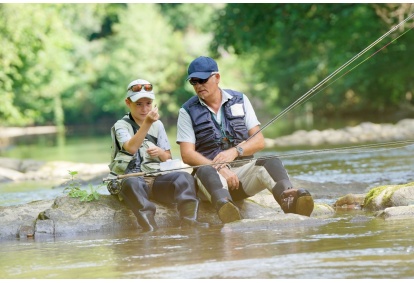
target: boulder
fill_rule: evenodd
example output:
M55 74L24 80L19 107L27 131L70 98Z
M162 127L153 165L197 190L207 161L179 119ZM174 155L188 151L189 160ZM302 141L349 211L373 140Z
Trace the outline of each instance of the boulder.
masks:
M121 230L136 230L140 229L134 214L124 203L119 201L116 196L108 195L100 195L98 200L83 202L78 198L72 198L68 196L58 197L54 200L33 202L23 205L0 207L0 219L2 224L0 228L0 239L8 238L47 237L64 236L100 232L115 232ZM292 214L288 216L284 214L270 192L264 191L252 197L237 203L240 209L243 218L242 222L252 219L259 219L285 222L287 217L300 219L295 225L302 225L309 217ZM169 207L155 203L157 209L155 218L159 227L177 227L180 221L178 212L174 206ZM198 219L203 222L207 222L213 225L218 225L222 224L211 204L206 202L201 202ZM323 205L316 204L312 218L323 217L334 213L333 209ZM321 223L315 220L311 223Z
M408 206L390 207L385 209L378 214L378 217L384 218L386 220L394 220L412 218L414 217L414 205L410 205Z
M361 209L364 203L365 198L366 194L348 194L344 196L339 198L334 204L334 208L339 209Z
M394 207L414 205L414 182L411 183L398 185L389 185L372 188L367 194L364 201L364 209L371 211L376 211L383 210L389 207Z

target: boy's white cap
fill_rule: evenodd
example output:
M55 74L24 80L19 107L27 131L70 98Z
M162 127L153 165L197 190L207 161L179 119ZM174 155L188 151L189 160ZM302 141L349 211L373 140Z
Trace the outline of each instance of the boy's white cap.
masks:
M129 83L128 87L126 88L128 89L127 93L126 98L130 98L132 102L135 102L141 98L145 97L154 100L155 98L155 96L153 90L149 91L145 91L145 90L143 87L140 92L133 92L130 88L135 85L140 84L151 84L151 83L145 80L141 79L137 79Z

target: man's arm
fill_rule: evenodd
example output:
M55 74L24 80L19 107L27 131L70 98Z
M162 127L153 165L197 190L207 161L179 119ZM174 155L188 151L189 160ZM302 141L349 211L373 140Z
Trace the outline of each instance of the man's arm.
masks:
M255 154L257 152L261 151L265 146L264 136L263 136L262 132L257 132L261 129L260 128L259 126L255 126L248 131L249 137L256 133L257 133L255 136L246 142L243 142L237 146L243 148L243 156L247 156ZM236 158L238 155L237 151L235 148L232 150L236 152Z
M181 142L179 143L180 147L181 157L184 163L193 166L203 165L212 163L212 161L202 155L195 150L195 146L193 143L187 142Z

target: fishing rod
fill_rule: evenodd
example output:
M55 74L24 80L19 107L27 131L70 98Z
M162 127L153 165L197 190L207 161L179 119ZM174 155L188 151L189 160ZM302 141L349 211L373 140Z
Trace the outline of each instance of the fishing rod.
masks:
M140 172L121 175L117 175L111 171L111 176L103 180L105 182L135 176L154 176L158 174L164 174L162 173L190 169L195 169L204 166L230 164L245 163L260 159L262 160L277 157L281 158L301 156L322 153L340 152L353 149L374 148L386 145L399 145L403 144L406 146L414 141L410 140L405 141L384 143L371 144L360 146L338 148L328 149L314 150L306 152L296 153L281 155L264 156L259 158L251 159L235 160L231 162L220 162L208 164L171 169L162 171L144 172ZM241 143L248 141L275 121L307 99L319 92L314 93L317 90L360 57L401 26L414 17L414 13L413 13L380 37L363 50L316 85L303 95L297 100L268 122L255 133ZM378 51L352 69L340 77L342 77L370 58L388 45L389 45L390 43ZM413 28L410 28L404 33L392 41L391 43L410 30Z
M273 118L262 127L256 132L245 140L244 142L249 140L262 131L275 121L284 115L303 102L307 99L319 92L314 92L326 83L351 64L368 51L401 26L414 17L414 13L409 16L380 37L363 50L356 55L320 82L303 95L280 113ZM384 48L397 39L403 35L401 35L395 39L373 54L365 60L340 77L342 77L350 72ZM404 34L413 28L409 28Z
M222 162L193 166L189 166L177 168L169 169L161 171L141 172L117 175L111 171L110 175L113 175L102 180L104 182L122 179L129 177L150 176L155 176L166 173L171 172L184 170L189 169L194 169L206 166L229 164L230 165L243 164L258 160L264 160L276 158L291 158L304 156L309 155L328 153L334 153L348 152L353 150L357 150L361 153L361 149L369 149L363 152L372 152L376 149L375 151L383 150L387 150L390 148L381 148L387 146L393 146L393 149L405 147L414 144L414 140L405 140L403 141L396 141L379 143L344 147L303 151L302 152L263 156L256 158L237 160L230 162Z

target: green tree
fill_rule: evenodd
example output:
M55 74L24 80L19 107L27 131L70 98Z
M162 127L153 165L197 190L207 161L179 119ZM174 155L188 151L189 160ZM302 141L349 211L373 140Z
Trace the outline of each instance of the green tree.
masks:
M64 53L70 44L56 12L47 5L0 4L0 32L2 36L2 47L0 54L2 67L0 73L0 80L2 85L1 94L3 103L0 109L0 115L4 124L11 123L17 125L53 122L53 115L59 112L56 108L60 105L59 98L55 99L54 93L62 89L60 85L53 85L53 76L64 76L64 72L59 64L64 57Z
M2 47L0 54L2 67L0 71L1 95L4 99L0 111L0 115L3 124L19 125L54 124L62 128L64 123L64 101L62 101L61 93L72 85L76 79L76 66L73 54L76 46L81 46L85 42L71 30L72 18L67 16L83 14L90 9L76 5L58 4L0 4L0 32L2 36Z
M183 67L185 63L181 60L185 54L180 33L175 33L162 16L157 5L153 4L128 4L126 8L118 13L119 22L113 25L113 34L100 44L99 51L94 59L97 75L96 80L84 88L83 98L90 103L92 110L95 104L96 109L114 116L117 120L120 115L126 111L124 100L127 84L137 78L145 78L151 81L155 86L156 100L163 112L178 112L174 97L169 95L175 90L185 71ZM90 121L97 121L100 115L100 111L89 111L81 114ZM83 107L83 111L88 110Z
M219 55L222 48L243 58L254 58L253 72L257 75L250 77L252 86L260 86L264 91L253 89L249 90L256 96L266 100L267 110L279 112L296 100L318 83L390 29L390 25L379 18L374 5L365 4L227 4L215 22L217 30L211 48ZM317 97L311 100L316 111L323 114L329 113L383 109L383 105L396 105L405 99L405 93L413 90L409 61L402 59L410 55L409 48L413 42L413 37L404 36L395 44L388 46L385 51L369 60L319 93ZM365 55L364 60L390 41L391 37L386 41L378 45ZM395 71L390 79L389 69ZM273 90L269 96L269 90Z

